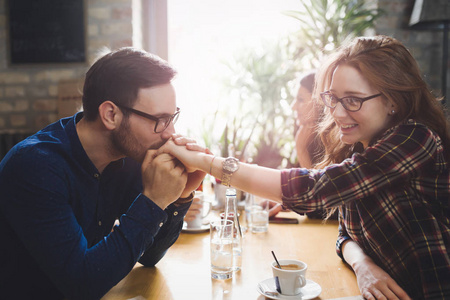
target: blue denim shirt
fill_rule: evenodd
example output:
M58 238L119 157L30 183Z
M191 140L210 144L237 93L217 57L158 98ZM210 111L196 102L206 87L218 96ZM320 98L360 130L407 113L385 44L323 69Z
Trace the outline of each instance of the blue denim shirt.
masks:
M2 242L0 248L0 295L6 299L32 299L36 298L55 299L98 299L128 274L137 261L147 266L153 266L162 258L169 247L176 241L182 228L183 218L191 203L178 206L172 204L164 211L141 193L142 187L140 165L128 158L113 162L100 174L88 157L79 140L76 130L76 123L83 115L79 113L73 117L62 119L52 124L15 146L0 163L0 235ZM120 225L114 226L116 219L120 221Z

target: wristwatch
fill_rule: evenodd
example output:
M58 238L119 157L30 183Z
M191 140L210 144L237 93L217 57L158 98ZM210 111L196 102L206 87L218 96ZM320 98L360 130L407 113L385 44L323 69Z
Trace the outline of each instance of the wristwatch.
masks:
M222 181L221 179L222 184L229 187L233 173L237 171L239 167L239 160L233 157L228 157L223 161L222 170Z

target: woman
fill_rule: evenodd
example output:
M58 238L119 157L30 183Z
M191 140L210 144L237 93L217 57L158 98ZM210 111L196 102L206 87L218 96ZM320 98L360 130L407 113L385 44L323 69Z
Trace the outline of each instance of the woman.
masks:
M232 157L226 159L199 152L200 147L193 143L182 146L188 139L176 136L161 149L175 156L191 171L199 169L207 172L238 188L257 195L282 202L287 207L297 212L307 212L319 209L338 208L340 212L340 228L336 251L354 270L362 296L366 299L445 299L450 297L450 210L449 206L450 192L450 140L448 123L438 102L429 91L412 56L401 43L391 37L378 36L370 38L357 38L348 45L343 47L324 64L317 74L314 97L324 103L326 110L320 133L326 149L322 169L306 169L274 170L236 162Z
M299 167L308 168L312 168L323 158L324 148L317 132L317 126L321 117L323 109L314 104L312 97L315 81L315 70L301 77L296 97L291 106L294 111L296 120L295 143L296 150ZM283 207L281 203L269 201L270 208L269 213L270 217L275 216L278 212L283 211ZM321 219L327 216L326 210L317 210L306 214L310 218ZM337 213L332 213L326 218L333 219L337 219Z
M295 113L297 129L295 135L297 156L300 167L311 168L317 163L318 163L323 153L323 147L315 130L319 119L319 110L314 107L312 96L315 80L315 72L310 72L301 78L295 101L293 102L292 107Z
M319 121L320 111L314 104L312 97L315 81L315 70L301 77L296 97L291 106L294 112L296 121L295 136L295 146L299 167L307 168L311 168L320 161L323 156L323 146L317 133L317 125ZM285 211L281 203L273 201L269 201L269 216L272 217L276 216L280 211ZM323 218L327 214L320 210L306 214L311 218Z

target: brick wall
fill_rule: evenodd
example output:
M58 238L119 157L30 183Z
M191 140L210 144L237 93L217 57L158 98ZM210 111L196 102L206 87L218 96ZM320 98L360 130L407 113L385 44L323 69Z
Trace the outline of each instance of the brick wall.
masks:
M0 132L34 132L58 119L57 103L58 95L58 85L61 80L81 79L92 62L96 58L98 51L104 47L113 49L123 46L131 46L133 29L131 20L132 12L132 0L85 0L86 12L86 45L87 63L57 64L9 65L8 58L7 21L6 0L0 0Z
M58 87L60 80L78 79L82 77L100 49L105 46L114 49L119 47L132 45L132 39L133 29L131 20L133 0L85 0L86 10L86 30L87 52L88 62L79 64L41 64L17 66L10 66L8 62L6 0L0 0L0 132L33 132L58 119L57 107ZM427 81L436 93L439 94L441 85L440 81L442 48L442 32L425 32L411 31L408 27L409 18L415 0L378 0L379 7L385 10L386 14L378 23L376 30L377 34L387 34L395 37L406 45L417 59ZM450 74L446 77L450 80Z
M441 87L442 57L442 43L443 35L442 31L421 31L411 30L408 25L414 4L414 0L378 0L378 7L384 10L386 14L377 22L376 33L392 36L401 41L411 52L417 61L425 79L430 86L436 96L442 96ZM447 97L446 106L449 107L450 103L450 64L446 66L447 70Z

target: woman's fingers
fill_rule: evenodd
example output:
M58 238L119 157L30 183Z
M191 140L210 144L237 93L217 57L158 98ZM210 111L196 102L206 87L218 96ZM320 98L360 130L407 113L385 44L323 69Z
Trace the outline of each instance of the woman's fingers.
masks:
M185 145L189 143L194 144L196 144L196 140L194 139L183 136L176 134L175 134L171 136L176 145Z
M175 144L179 146L185 146L187 150L202 152L209 154L212 154L210 150L207 148L197 143L195 139L183 136L179 134L172 134L172 139Z
M198 144L194 143L187 143L186 146L187 149L193 151L203 152L206 153L211 154L211 153L208 148L206 148Z

